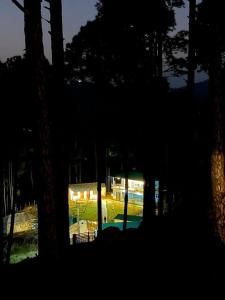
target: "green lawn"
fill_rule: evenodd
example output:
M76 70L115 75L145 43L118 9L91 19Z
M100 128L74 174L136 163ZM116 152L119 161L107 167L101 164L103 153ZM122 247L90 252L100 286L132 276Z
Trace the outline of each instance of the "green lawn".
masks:
M31 258L36 256L38 252L38 248L36 244L22 244L24 245L13 244L12 249L11 255L10 258L10 263L13 264L17 263L28 258Z
M11 263L17 263L24 259L33 257L37 255L37 244L28 241L33 238L31 237L37 236L37 229L34 230L18 233L14 235L14 242L12 248L11 259ZM79 210L80 220L85 220L90 221L88 224L89 230L92 231L96 229L97 223L93 223L97 221L97 201L84 201L79 203ZM113 222L113 221L118 214L123 215L124 206L125 205L121 202L110 200L103 200L107 202L106 203L108 220L106 221L109 223ZM143 207L132 204L128 204L128 215L133 215L138 216L142 215ZM69 212L70 216L76 218L78 209L76 203L70 200L69 205ZM30 207L25 209L25 211L28 211L37 217L37 209L35 205L34 207Z
M124 212L124 204L121 202L117 201L113 201L109 200L110 201L107 201L108 220L108 222L112 222L115 217L119 214L123 214ZM128 203L128 215L134 215L138 216L142 215L143 209L143 208L144 207L131 204Z
M97 220L97 202L95 201L83 201L85 202L79 204L79 210L80 220L98 221ZM124 209L124 205L122 202L110 200L106 200L107 209L108 221L109 222L113 222L114 218L119 214L123 214ZM143 208L144 207L131 204L128 204L128 215L134 215L138 216L142 215L143 209ZM73 201L69 201L69 210L70 216L75 217L77 216L77 206Z
M37 238L38 233L36 228L35 230L26 231L18 233L15 233L14 236L11 252L10 261L11 264L17 263L27 258L31 258L36 256L38 252Z
M86 220L93 221L97 221L97 202L95 201L88 201L90 202L85 201L81 202L78 206L75 202L71 201L69 203L69 215L73 217L77 217L78 209L77 207L79 207L79 216L80 220Z

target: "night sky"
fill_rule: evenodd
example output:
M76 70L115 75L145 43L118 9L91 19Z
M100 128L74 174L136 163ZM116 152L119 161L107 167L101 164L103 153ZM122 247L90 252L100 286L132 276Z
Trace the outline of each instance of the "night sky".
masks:
M16 55L20 55L24 53L24 40L23 15L10 0L0 0L0 60L5 61L6 58ZM85 25L88 20L94 19L96 12L95 4L97 0L62 0L63 8L63 26L65 43L70 42L72 38L79 30L80 26ZM177 9L176 14L177 26L176 31L183 29L187 29L188 24L188 20L187 16L188 12L188 4L186 8ZM50 46L49 25L47 22L43 22L45 53L48 59L51 61ZM185 84L184 78L177 79L173 77L169 79L173 86L179 86ZM49 12L45 9L43 9L43 17L49 20ZM43 5L47 4L44 0Z
M12 56L17 55L23 54L24 48L24 35L23 14L15 6L10 0L0 0L0 60L4 61L7 58ZM81 25L85 25L88 20L94 19L96 12L95 6L96 0L62 0L63 8L63 18L64 34L65 42L71 41L72 37L78 32ZM48 30L49 32L49 24L43 21L44 29L44 33L45 51L46 55L50 60L50 44ZM43 16L47 19L49 19L49 13L45 8L43 11ZM44 0L42 4L47 6L47 4ZM24 1L20 1L21 3Z

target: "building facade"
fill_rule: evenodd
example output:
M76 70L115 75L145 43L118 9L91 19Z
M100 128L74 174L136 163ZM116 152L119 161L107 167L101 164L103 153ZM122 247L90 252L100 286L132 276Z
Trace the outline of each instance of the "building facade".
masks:
M144 185L144 181L141 179L133 180L135 179L128 179L128 200L134 202L138 204L142 204L143 202ZM112 177L112 195L114 200L123 201L124 201L125 193L125 178L119 177Z
M97 200L97 183L95 182L93 183L89 183L71 184L69 186L69 200L73 201L80 200ZM104 198L106 194L106 187L104 183L102 183L101 186L101 194Z

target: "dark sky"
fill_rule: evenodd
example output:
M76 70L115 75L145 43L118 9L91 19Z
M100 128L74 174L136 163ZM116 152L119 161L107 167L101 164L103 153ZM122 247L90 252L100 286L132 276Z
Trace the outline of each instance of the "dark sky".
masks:
M4 61L7 58L15 55L22 54L24 50L23 15L15 6L10 0L0 0L0 59ZM64 34L65 42L69 42L74 35L74 34L78 32L81 25L85 25L87 21L92 19L96 16L96 11L95 6L96 0L63 0L63 16ZM50 58L50 44L48 31L49 29L49 24L44 21L44 37L46 57ZM45 8L43 11L43 16L47 19L49 19L48 12ZM43 4L46 5L46 2L43 1ZM24 1L20 0L21 4Z
M22 54L24 49L23 21L23 14L12 4L11 0L0 0L0 59L4 60L8 57L19 54ZM74 34L78 32L81 25L85 25L87 21L92 19L95 17L96 11L95 6L96 0L63 0L63 16L64 34L65 42L70 42ZM179 9L177 16L178 25L178 29L186 27L187 23L187 19L186 17L187 13L187 9ZM44 21L44 36L46 57L50 58L50 49L49 34L47 33L49 29L49 25ZM48 19L48 11L43 9L43 14L46 19ZM19 1L22 3L22 0Z
M4 61L6 58L23 54L25 46L24 47L23 15L10 0L0 0L0 60ZM62 0L63 8L63 26L65 43L70 42L72 38L79 30L80 26L85 25L88 20L94 19L96 13L95 4L98 0ZM188 20L187 16L188 12L188 7L176 10L176 14L177 26L176 31L182 29L187 29L188 24ZM49 24L43 21L45 53L48 59L51 60L50 47ZM186 83L181 77L178 81L177 77L169 79L176 85L181 85ZM49 19L48 11L43 8L43 16L47 19ZM20 0L21 4L24 1ZM45 1L42 2L46 5Z

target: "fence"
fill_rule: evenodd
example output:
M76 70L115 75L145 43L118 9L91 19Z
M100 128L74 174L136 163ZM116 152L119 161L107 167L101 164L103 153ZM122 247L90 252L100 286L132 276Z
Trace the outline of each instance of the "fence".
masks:
M88 233L74 234L73 235L73 244L87 243L93 241L95 239L95 235L94 232L86 232Z

